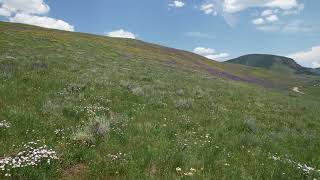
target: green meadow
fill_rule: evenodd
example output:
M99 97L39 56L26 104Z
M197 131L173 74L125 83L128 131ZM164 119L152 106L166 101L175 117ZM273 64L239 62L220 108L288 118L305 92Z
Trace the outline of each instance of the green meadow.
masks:
M286 75L257 68L214 62L191 53L133 40L111 38L86 34L50 30L24 25L0 22L0 179L168 179L320 179L320 110L320 82L318 77L290 74ZM212 74L208 67L220 72L232 74L243 79L256 79L249 82ZM291 91L297 85L304 94ZM35 142L32 147L23 146L31 142Z

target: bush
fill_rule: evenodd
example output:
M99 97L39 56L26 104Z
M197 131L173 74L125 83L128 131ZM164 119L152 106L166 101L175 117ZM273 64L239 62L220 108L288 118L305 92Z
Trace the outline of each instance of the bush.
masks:
M96 117L94 121L91 124L91 130L94 135L98 137L102 137L106 136L106 135L110 128L110 121L105 118L100 117Z
M103 117L96 117L87 125L79 129L75 132L73 136L73 140L78 142L82 144L88 144L86 145L95 144L97 139L105 137L109 131L110 127L110 121L107 119Z
M73 140L81 144L92 145L90 144L95 144L95 139L93 135L90 131L89 128L85 127L86 128L78 129L73 135Z

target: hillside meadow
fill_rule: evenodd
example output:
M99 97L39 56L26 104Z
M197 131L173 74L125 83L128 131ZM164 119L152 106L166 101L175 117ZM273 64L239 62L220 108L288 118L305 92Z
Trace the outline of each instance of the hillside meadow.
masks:
M0 179L136 179L320 179L320 119L319 102L320 84L317 77L292 75L279 77L271 72L261 69L217 63L186 52L132 40L111 38L75 33L51 30L16 24L0 23ZM299 86L306 94L301 94L291 91L292 86ZM237 69L232 76L228 74L233 69ZM209 68L214 68L219 73L213 73Z

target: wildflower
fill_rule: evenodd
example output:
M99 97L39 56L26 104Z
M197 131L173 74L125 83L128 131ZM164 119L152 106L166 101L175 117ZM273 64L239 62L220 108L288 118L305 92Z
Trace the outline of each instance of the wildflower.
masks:
M5 120L1 121L0 122L0 128L1 128L5 129L10 128L11 124Z
M190 168L191 173L192 172L196 172L196 169L192 168Z
M56 152L51 149L48 149L46 145L45 145L38 147L38 142L30 142L23 145L23 150L19 152L15 155L7 157L0 159L0 170L5 171L6 171L5 177L6 176L11 176L11 174L9 173L11 169L17 168L21 168L29 166L35 166L39 165L42 161L47 160L47 163L50 164L50 161L53 160L58 159Z
M183 174L186 176L193 176L193 173L192 172L188 172Z
M178 172L182 171L183 170L179 167L177 167L176 170Z

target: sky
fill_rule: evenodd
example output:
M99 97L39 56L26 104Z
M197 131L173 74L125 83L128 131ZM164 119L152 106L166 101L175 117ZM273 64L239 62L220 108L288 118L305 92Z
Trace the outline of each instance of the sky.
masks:
M307 67L320 67L320 19L320 0L314 0L140 0L136 1L132 0L26 0L0 0L0 20L4 21L30 24L49 28L96 34L106 36L137 39L179 49L190 51L214 60L223 61L243 55L256 53L282 55L293 58L300 64Z

